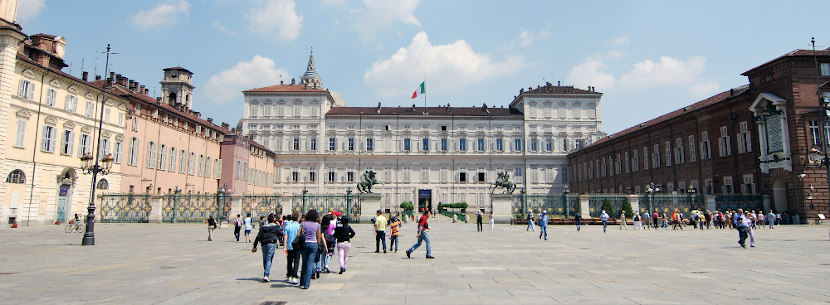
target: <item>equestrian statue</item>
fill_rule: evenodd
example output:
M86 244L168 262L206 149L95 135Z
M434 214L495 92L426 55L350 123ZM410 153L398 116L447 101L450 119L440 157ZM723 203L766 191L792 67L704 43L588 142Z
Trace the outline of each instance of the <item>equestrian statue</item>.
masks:
M491 195L497 188L501 187L504 188L503 193L507 193L512 194L516 187L514 183L509 180L510 176L506 171L502 171L504 172L499 172L496 181L492 190L491 191Z
M376 173L372 170L366 170L362 177L361 181L357 185L357 189L362 193L372 193L372 186L378 184L384 184L376 179Z

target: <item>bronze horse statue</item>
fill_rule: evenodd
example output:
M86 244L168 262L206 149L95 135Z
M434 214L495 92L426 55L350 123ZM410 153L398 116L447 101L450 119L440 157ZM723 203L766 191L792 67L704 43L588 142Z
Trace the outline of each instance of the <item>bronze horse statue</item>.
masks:
M366 170L362 177L361 181L357 183L357 189L362 193L372 193L372 186L376 184L384 184L376 179L376 173L372 170Z
M504 188L503 193L507 193L512 194L516 187L514 183L509 180L510 176L506 171L502 171L504 172L499 172L496 181L492 190L491 191L491 195L497 188L501 187Z

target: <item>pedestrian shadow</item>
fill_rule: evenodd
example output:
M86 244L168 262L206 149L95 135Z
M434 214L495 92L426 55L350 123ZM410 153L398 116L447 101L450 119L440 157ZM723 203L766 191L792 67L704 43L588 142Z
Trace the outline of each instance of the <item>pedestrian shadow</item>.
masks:
M299 288L299 285L292 284L281 282L275 282L277 283L272 282L271 287L272 288L279 288L294 287Z

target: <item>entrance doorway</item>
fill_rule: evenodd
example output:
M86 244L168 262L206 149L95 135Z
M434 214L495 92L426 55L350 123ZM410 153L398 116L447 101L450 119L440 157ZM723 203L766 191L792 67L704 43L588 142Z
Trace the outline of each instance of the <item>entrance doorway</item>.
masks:
M66 222L66 218L68 203L69 192L71 185L67 184L61 184L59 190L59 196L58 196L56 221Z
M777 213L787 210L787 192L786 183L783 178L779 178L774 181L773 186L773 190L774 208Z
M432 211L431 194L431 189L419 189L418 192L418 211L422 211L427 210Z

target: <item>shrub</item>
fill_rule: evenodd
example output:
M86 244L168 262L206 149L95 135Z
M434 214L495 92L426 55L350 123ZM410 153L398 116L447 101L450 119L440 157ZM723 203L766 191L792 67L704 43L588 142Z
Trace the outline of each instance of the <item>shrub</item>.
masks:
M604 199L601 206L601 210L605 210L608 214L613 216L615 212L609 200L607 198L605 199Z
M632 207L628 199L626 199L623 204L621 210L621 211L625 211L626 215L626 217L630 218L633 217L634 213L632 209Z

